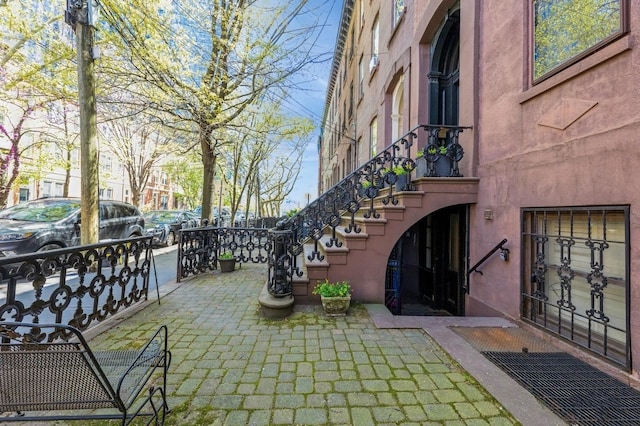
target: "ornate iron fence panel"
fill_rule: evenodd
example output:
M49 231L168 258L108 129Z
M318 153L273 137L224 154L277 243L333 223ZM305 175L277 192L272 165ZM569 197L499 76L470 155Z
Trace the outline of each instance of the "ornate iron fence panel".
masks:
M202 227L185 229L180 231L178 248L177 263L177 275L176 279L179 283L182 278L198 274L216 269L217 265L217 257L219 254L218 228L214 227Z
M522 222L523 266L522 301L522 319L602 356L610 361L628 368L631 366L630 349L630 323L629 208L625 206L605 207L535 208L523 210Z
M269 265L268 288L270 293L277 298L292 295L292 280L294 273L298 270L297 259L302 249L302 245L296 242L291 231L279 231L274 229L258 228L229 228L203 227L183 230L180 234L178 253L178 270L177 281L190 276L217 269L219 256L223 253L228 253L232 254L237 263L257 263Z
M3 300L0 296L0 321L67 324L83 330L142 300L147 300L152 251L150 236L40 252L32 254L0 258L0 288L6 284L6 294Z
M272 296L279 297L291 296L292 292L292 282L294 271L296 256L292 256L290 248L293 244L293 232L286 230L281 230L273 229L269 231L273 249L269 257L269 266L268 291Z
M182 230L180 234L178 253L177 281L190 276L217 269L219 256L224 253L232 254L237 263L268 263L270 254L272 250L272 243L269 236L269 230L265 228L232 228L202 227Z

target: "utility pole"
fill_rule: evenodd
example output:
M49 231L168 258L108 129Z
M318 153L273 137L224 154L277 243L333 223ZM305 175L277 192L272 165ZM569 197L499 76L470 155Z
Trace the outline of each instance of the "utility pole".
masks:
M67 0L67 8L65 14L65 21L74 28L77 42L78 84L80 116L80 149L81 171L81 245L99 242L99 200L98 196L99 184L98 174L97 123L97 114L95 92L93 35L95 23L98 17L98 5L97 0Z

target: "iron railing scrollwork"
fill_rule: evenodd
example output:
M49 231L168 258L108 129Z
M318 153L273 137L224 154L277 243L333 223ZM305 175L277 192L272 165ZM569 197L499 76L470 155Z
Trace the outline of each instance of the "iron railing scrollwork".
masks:
M462 175L459 170L458 164L464 155L464 151L459 142L459 136L465 127L449 126L427 126L426 130L428 134L428 144L422 149L422 157L427 161L427 167L425 172L420 174L425 177L443 176L448 177L461 177Z
M290 295L292 279L303 276L303 261L304 245L308 242L313 245L306 257L307 261L324 261L321 244L327 247L340 247L339 228L345 233L360 233L362 229L358 222L358 215L368 219L379 219L381 206L398 205L398 192L415 190L411 177L460 177L458 163L465 153L459 143L459 134L470 127L438 125L419 125L347 176L293 216L282 220L271 231L264 228L220 228L206 227L183 230L180 237L178 260L178 279L216 269L218 255L224 251L232 252L238 262L269 263L269 291L276 296ZM412 158L412 147L421 135L425 136L426 144L416 157Z
M295 256L292 256L288 248L292 246L293 242L293 236L292 232L287 230L271 229L269 232L271 239L273 249L269 257L269 266L268 289L269 294L276 297L285 297L292 295L292 277L293 265Z
M37 323L43 322L65 324L84 330L95 324L140 301L147 299L152 256L150 236L39 252L31 254L0 258L0 284L6 285L6 298L0 306L0 321L30 322Z
M293 258L291 275L302 275L300 263L295 254L303 251L299 247L309 240L314 246L307 257L307 261L322 261L323 257L320 245L322 241L328 247L340 247L341 243L338 237L338 228L342 226L345 233L360 233L361 229L357 221L358 212L366 219L380 219L380 207L375 200L379 200L383 206L398 204L397 192L414 190L412 183L412 176L421 177L461 177L458 164L463 157L464 151L459 142L459 134L470 127L436 125L421 125L416 127L339 182L304 208L294 216L284 221L281 229L292 231L293 241L290 254ZM416 158L412 158L411 148L420 136L420 131L426 134L427 142Z
M180 233L178 249L177 281L190 276L217 269L218 257L223 253L231 253L238 263L268 263L269 255L272 250L272 242L269 236L269 230L265 228L222 228L206 227L184 229Z
M526 254L523 266L525 274L529 279L522 282L522 319L605 358L612 363L631 368L630 330L629 230L629 206L603 207L531 208L523 211L523 250Z
M269 264L268 290L274 297L283 297L291 295L292 290L292 272L294 268L295 260L302 249L302 245L296 244L291 231L261 228L230 228L202 227L182 230L180 234L178 250L177 280L217 269L218 259L222 253L231 253L238 263Z

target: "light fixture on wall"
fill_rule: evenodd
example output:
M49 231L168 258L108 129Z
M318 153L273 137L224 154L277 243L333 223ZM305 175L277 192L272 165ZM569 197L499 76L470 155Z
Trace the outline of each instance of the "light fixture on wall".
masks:
M509 249L503 248L501 248L500 251L500 257L503 261L507 262L509 259L509 253L510 253Z

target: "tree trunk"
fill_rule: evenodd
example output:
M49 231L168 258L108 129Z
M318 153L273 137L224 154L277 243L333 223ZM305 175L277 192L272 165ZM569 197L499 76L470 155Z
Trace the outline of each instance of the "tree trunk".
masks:
M69 190L71 175L71 163L72 159L71 150L67 148L66 152L65 169L65 177L63 189L63 196L65 197L69 197Z
M140 192L136 190L137 191L133 191L133 189L131 195L132 195L132 199L131 203L136 206L138 207L142 207L140 205Z
M199 135L202 153L203 171L203 183L202 206L201 218L209 220L209 223L212 223L212 205L214 198L214 185L215 169L217 154L211 148L211 141L212 129L205 123L201 123Z
M81 164L81 241L82 245L95 243L99 242L99 199L98 195L99 187L99 172L97 138L97 117L95 93L94 65L91 53L93 30L89 25L77 23L76 27L78 72L78 86L80 117L80 136L81 144L80 148Z

